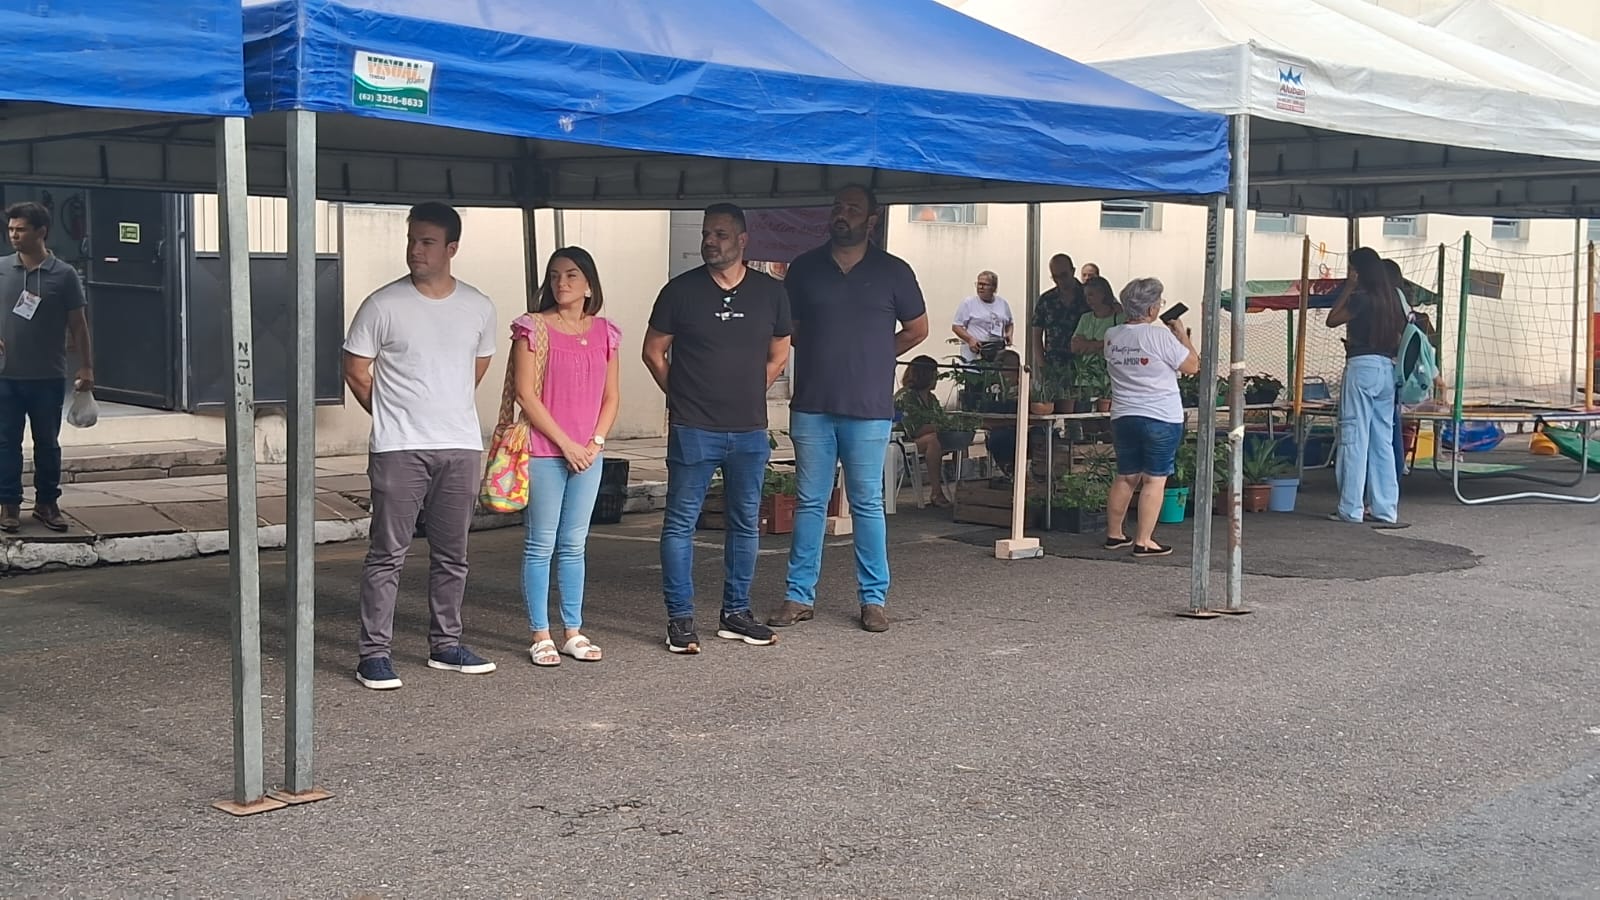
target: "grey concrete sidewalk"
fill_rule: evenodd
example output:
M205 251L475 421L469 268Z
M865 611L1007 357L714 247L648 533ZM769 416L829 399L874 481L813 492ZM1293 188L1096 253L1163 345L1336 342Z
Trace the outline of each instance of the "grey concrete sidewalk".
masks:
M65 533L51 532L32 519L25 505L19 533L0 537L0 571L37 569L49 566L82 567L105 563L152 562L225 552L228 547L228 510L225 467L216 465L216 447L189 442L147 447L142 453L113 453L114 448L75 451L74 480L64 484L60 504L70 527ZM318 460L316 542L329 543L366 538L370 504L366 456L327 457ZM608 455L630 462L630 513L661 508L665 494L665 438L614 441L608 447ZM259 543L264 548L283 547L286 536L286 466L260 465L257 480ZM479 529L518 524L521 516L479 516ZM123 478L108 481L111 461L121 461Z

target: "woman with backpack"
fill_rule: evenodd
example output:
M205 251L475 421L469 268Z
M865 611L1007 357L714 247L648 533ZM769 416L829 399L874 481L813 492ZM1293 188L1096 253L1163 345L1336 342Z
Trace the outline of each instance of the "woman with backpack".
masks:
M1341 389L1339 416L1339 443L1336 472L1340 495L1338 511L1329 518L1354 524L1368 521L1376 527L1398 528L1399 479L1395 456L1394 433L1396 426L1396 361L1407 322L1396 292L1378 253L1364 246L1350 253L1350 275L1327 319L1328 327L1346 326L1346 366Z

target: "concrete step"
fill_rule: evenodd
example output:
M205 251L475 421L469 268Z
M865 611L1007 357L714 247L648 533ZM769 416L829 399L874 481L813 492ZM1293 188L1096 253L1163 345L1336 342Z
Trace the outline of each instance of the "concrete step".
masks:
M226 472L226 447L219 443L195 440L180 440L63 446L63 483L83 483L144 480L162 478L222 474ZM24 471L31 474L33 466L31 447L24 445Z

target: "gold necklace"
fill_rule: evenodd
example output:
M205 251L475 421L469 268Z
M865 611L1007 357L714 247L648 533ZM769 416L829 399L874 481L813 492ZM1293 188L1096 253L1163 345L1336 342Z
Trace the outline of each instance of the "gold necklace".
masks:
M584 316L580 317L580 324L587 321L588 325L579 330L574 330L559 314L552 317L554 321L558 323L558 329L577 338L579 345L588 346L587 334L592 326L592 317Z

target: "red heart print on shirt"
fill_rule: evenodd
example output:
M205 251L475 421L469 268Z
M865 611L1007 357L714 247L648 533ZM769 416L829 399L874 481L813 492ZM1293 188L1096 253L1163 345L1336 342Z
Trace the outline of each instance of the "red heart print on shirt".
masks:
M1140 357L1140 366L1147 366L1149 362L1149 357Z

